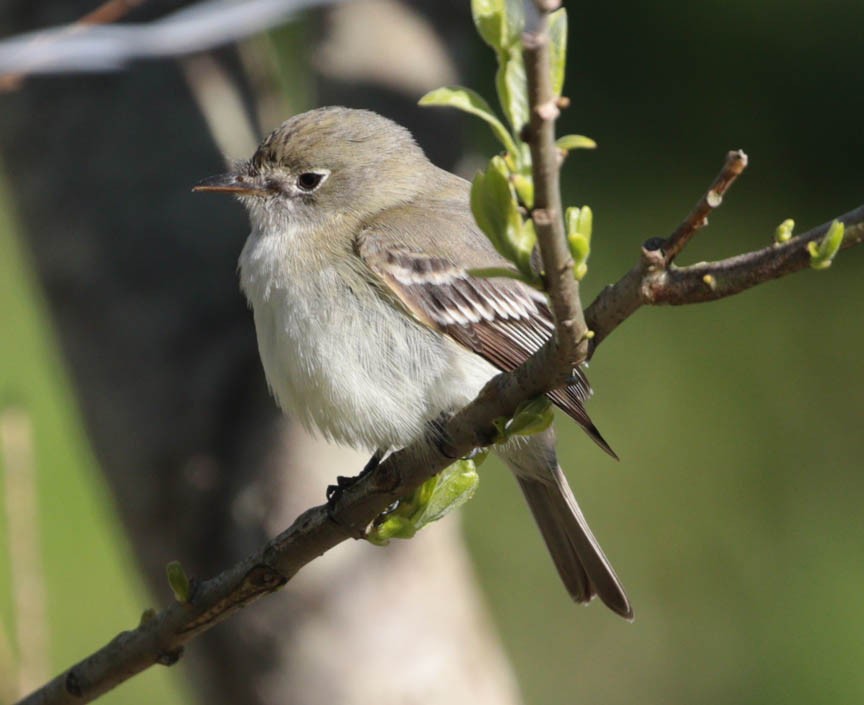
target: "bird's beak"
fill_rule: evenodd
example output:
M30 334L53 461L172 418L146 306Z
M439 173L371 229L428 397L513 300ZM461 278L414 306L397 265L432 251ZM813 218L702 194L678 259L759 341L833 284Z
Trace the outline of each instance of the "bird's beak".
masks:
M226 173L205 178L194 186L192 190L197 192L201 191L230 193L242 195L266 195L272 193L272 187L250 176L232 173Z

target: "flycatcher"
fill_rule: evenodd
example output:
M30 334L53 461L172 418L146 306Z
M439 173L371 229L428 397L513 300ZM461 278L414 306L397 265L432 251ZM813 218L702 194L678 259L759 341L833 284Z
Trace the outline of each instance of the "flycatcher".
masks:
M240 284L254 312L259 351L268 383L280 406L303 424L337 442L379 453L405 446L423 435L431 422L468 404L494 375L517 368L553 334L553 321L544 295L511 278L472 278L470 269L508 265L474 223L469 202L470 183L433 165L406 129L370 111L328 107L293 116L265 139L250 160L236 164L232 172L203 180L194 190L234 193L249 211L252 229L239 258ZM576 602L589 602L595 594L616 613L632 619L632 610L621 584L589 528L557 461L552 428L540 434L517 439L494 449L514 473L567 590ZM548 397L581 425L600 446L612 453L583 408L591 388L580 369L572 386L551 392Z

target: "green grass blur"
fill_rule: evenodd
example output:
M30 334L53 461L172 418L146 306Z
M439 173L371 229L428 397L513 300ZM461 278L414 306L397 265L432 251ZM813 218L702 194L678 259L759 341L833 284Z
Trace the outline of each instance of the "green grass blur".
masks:
M28 411L33 425L42 547L51 653L52 676L107 642L121 629L137 626L142 610L151 605L142 588L111 503L85 439L78 412L40 296L16 236L13 215L0 183L0 380L0 406L14 405ZM134 688L120 688L105 696L103 702L115 705L154 703L169 705L181 702L178 681L165 669L155 668L137 677ZM16 538L8 536L6 520L0 511L0 617L7 628L14 624L8 542Z

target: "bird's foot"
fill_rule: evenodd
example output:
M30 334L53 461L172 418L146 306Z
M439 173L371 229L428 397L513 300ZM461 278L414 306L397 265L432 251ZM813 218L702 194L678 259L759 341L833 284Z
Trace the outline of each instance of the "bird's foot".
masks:
M378 449L375 452L359 474L353 477L337 476L336 484L327 486L326 495L328 504L331 508L336 503L343 492L358 482L376 469L380 464L386 451Z

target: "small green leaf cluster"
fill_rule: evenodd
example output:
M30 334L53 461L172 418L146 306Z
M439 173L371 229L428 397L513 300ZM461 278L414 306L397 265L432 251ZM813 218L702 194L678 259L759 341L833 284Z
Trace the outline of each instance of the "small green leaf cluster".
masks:
M775 229L775 242L778 244L783 244L789 241L792 237L795 226L795 221L792 219L786 219Z
M367 540L376 545L386 545L393 538L410 539L426 525L437 520L466 503L474 494L479 483L477 464L474 459L462 459L445 468L442 472L426 481L411 495L398 501L391 509L378 517L366 535Z
M495 420L494 422L498 435L495 442L499 444L505 443L516 436L528 436L542 432L551 426L554 417L550 402L546 396L541 396L534 399L521 403L511 419L501 418Z
M191 582L179 561L171 561L166 566L166 572L168 581L176 600L181 603L187 603L191 596Z
M503 154L493 157L486 169L478 173L471 186L471 206L475 220L500 254L515 265L513 270L498 267L471 271L474 276L510 276L542 289L542 278L532 263L532 254L536 245L536 236L533 223L528 215L534 206L534 192L530 148L520 137L531 118L525 72L522 37L525 21L522 0L471 0L472 14L476 28L484 42L494 50L497 58L496 89L506 124L498 117L485 99L474 91L463 87L444 87L432 91L421 98L420 105L453 107L479 117L487 123L503 148ZM560 98L565 77L567 33L567 13L562 7L549 16L549 26L552 84L556 98ZM590 208L574 209L586 213L587 229L575 230L568 238L580 279L586 274L590 237ZM563 158L570 150L596 147L592 139L579 135L565 135L555 142Z
M845 230L845 226L841 221L834 220L825 236L820 242L813 241L809 242L807 246L808 252L810 256L810 267L817 270L823 270L829 268L843 241Z
M590 252L590 245L593 223L593 213L587 205L582 207L568 207L565 214L565 224L569 248L574 261L574 274L577 279L581 280L587 272L587 262Z

